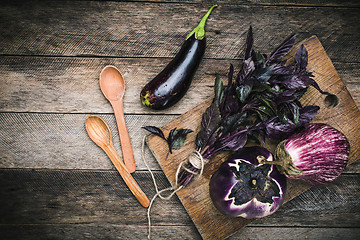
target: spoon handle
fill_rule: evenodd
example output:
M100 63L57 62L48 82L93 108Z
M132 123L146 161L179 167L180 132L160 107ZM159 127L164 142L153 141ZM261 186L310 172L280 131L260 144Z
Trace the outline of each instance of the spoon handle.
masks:
M103 149L108 156L127 185L133 194L137 199L143 207L148 207L150 203L148 198L147 197L130 173L122 161L120 157L117 153L115 149L111 143L110 145L106 145Z
M116 120L119 133L120 140L123 157L125 165L130 173L134 172L136 168L133 151L132 148L129 135L127 129L124 117L123 105L123 101L121 100L117 100L119 101L111 101Z

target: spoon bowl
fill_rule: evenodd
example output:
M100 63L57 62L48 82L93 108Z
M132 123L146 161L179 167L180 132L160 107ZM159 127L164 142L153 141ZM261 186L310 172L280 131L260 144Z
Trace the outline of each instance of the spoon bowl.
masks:
M94 115L88 117L85 121L85 125L87 132L89 136L96 144L102 148L112 144L111 135L111 133L109 127L105 121L101 118Z
M130 173L134 172L136 168L134 157L129 135L127 129L124 117L123 103L123 99L125 91L125 82L123 77L119 70L115 66L108 65L101 71L100 76L100 87L104 95L108 100L111 103L115 116L119 133L120 140L123 157L125 165L128 169Z
M145 194L141 189L125 166L120 157L117 153L113 145L111 138L111 132L109 127L103 119L94 115L90 115L85 121L85 127L87 132L89 136L93 141L96 144L103 149L110 159L123 179L126 184L143 207L148 207L150 203L149 200Z
M117 101L122 99L124 95L125 91L125 82L123 77L121 73L116 67L109 65L105 67L104 67L100 74L100 87L102 91L106 98L110 101Z

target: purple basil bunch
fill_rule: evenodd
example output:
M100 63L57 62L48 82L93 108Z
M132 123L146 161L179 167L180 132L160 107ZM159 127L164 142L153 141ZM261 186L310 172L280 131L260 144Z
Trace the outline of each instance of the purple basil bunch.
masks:
M313 86L322 93L328 95L333 95L322 91L313 79L313 75L305 69L308 63L308 52L303 45L297 50L292 63L288 64L283 59L295 43L295 35L290 36L271 53L269 57L254 50L252 28L250 27L247 36L242 64L239 72L234 77L234 66L230 66L227 85L225 86L219 77L216 76L214 90L215 94L212 104L207 108L202 117L201 127L196 138L196 151L200 152L204 159L208 160L217 153L221 151L237 151L250 141L259 143L267 138L281 140L285 139L302 128L311 121L319 110L319 106L302 106L299 100L307 90L308 86ZM193 172L200 171L196 167L189 165L190 172L184 170L179 177L180 183L185 186L189 183L194 176Z

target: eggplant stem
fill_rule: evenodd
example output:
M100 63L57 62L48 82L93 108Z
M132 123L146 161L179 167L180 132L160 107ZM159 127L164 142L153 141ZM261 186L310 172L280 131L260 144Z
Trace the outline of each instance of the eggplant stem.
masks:
M209 148L209 146L207 146L203 149L201 149L201 153L200 151L201 155L204 155L205 152L206 154L206 152Z
M190 38L193 34L195 34L195 38L199 40L202 40L205 36L205 24L207 20L207 19L214 8L218 6L219 5L215 5L217 4L213 5L203 17L197 27L196 27L186 36L186 40Z
M272 162L279 162L282 164L276 164L278 169L280 173L284 174L290 177L298 177L302 175L303 171L296 166L293 162L291 156L287 150L285 145L286 145L287 140L284 140L278 144L275 150L275 161L269 161Z

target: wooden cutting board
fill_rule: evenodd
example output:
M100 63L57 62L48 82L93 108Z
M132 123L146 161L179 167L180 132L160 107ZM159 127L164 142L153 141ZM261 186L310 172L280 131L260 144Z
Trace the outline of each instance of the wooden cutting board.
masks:
M288 56L293 56L300 45L304 44L309 53L308 71L312 72L318 85L324 90L337 95L339 99L339 104L334 107L329 107L325 100L325 96L320 94L314 88L310 87L307 93L302 97L301 101L303 105L311 105L315 104L320 106L320 110L313 122L319 122L326 123L343 132L350 142L351 149L349 163L356 161L360 155L360 113L352 98L343 82L338 75L331 61L317 37L314 36L300 43ZM254 220L248 220L241 218L230 218L226 217L217 211L210 198L208 189L209 179L229 153L221 153L216 156L206 165L203 176L199 179L194 181L185 188L177 192L179 199L192 219L203 239L222 239L227 237L248 224ZM169 181L173 184L175 180L175 174L178 166L181 162L186 160L190 153L194 151L195 145L194 140L199 129L202 114L212 101L212 96L210 99L199 105L162 127L166 136L171 129L175 128L189 128L195 131L189 134L184 146L180 150L176 150L165 160L168 150L162 139L153 135L149 135L147 139L147 144L162 168ZM289 180L285 203L311 187L301 181ZM276 143L269 143L265 146L272 152Z

